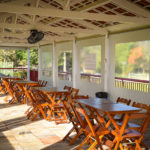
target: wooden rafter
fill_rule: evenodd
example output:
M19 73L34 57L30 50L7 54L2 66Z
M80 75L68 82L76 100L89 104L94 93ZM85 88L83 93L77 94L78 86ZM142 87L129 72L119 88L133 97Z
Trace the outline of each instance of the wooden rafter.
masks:
M149 18L150 18L150 12L147 10L138 6L138 5L132 3L126 0L113 0L112 2L118 5L123 8L124 8L129 11L131 12L135 12L133 13L140 15L138 16L143 16Z
M103 29L98 30L86 29L82 29L70 28L56 27L46 26L42 25L44 26L39 25L33 26L35 25L26 25L16 24L0 23L0 28L4 28L3 27L11 29L17 29L26 30L30 30L34 28L38 29L42 31L48 31L55 32L53 31L60 33L69 33L67 34L77 33L92 34L99 34L104 35L108 32L104 29L102 30Z

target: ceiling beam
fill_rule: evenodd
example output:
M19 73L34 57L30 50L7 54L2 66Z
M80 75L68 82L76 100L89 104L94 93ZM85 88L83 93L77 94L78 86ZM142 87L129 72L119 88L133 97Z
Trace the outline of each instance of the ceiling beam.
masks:
M27 39L29 37L29 33L21 33L23 34L17 33L12 33L2 32L4 33L0 33L0 37L10 37L22 39ZM45 35L44 38L45 39L55 38L53 39L61 38L74 38L74 36L70 35L63 34L59 34L62 35L60 37L58 36Z
M150 18L136 17L132 17L116 15L111 15L99 13L99 14L83 12L70 11L60 10L53 9L41 8L30 7L14 5L2 4L0 4L0 12L16 13L19 14L27 14L34 15L45 16L49 17L49 16L53 17L57 17L73 19L86 19L90 20L105 21L120 22L133 23L137 23L142 24L150 22Z
M140 16L144 16L145 17L150 18L150 12L147 10L141 7L136 4L133 4L133 3L126 0L113 0L112 2L127 10L136 14Z
M13 47L25 47L38 46L36 45L32 45L24 43L15 43L11 42L7 42L5 43L0 43L0 46Z
M26 33L26 34L12 33L2 32L4 33L0 33L0 37L16 37L14 38L24 39L28 37L30 35Z
M69 33L67 34L74 33L78 33L93 34L99 34L104 35L108 32L104 29L103 30L101 29L97 30L87 29L81 29L71 28L55 27L40 25L30 25L14 24L4 23L0 23L0 28L4 28L3 27L11 29L15 29L28 30L35 29L33 28L43 31L47 31L62 33Z

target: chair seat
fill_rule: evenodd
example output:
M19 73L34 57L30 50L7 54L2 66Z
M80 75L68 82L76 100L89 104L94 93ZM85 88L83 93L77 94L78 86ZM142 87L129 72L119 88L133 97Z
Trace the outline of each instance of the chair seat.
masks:
M59 104L55 104L54 107L59 108L63 108L65 106L61 103Z
M133 138L141 136L141 135L142 134L137 131L130 129L125 129L125 132L122 136L122 138L132 138L133 136ZM118 130L113 130L112 133L113 135L117 136L120 134L116 131Z
M140 125L130 122L127 124L127 127L130 129L136 129L140 128ZM122 122L118 122L116 123L120 126L122 126Z

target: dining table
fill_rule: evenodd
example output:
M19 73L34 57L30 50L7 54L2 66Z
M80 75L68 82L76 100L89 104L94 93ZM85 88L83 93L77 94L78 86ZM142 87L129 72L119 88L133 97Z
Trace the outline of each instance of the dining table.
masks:
M129 115L135 113L139 112L142 109L134 107L119 103L114 102L109 100L94 98L90 98L88 99L82 99L74 100L75 102L80 104L84 106L93 112L90 113L98 112L98 114L105 123L104 125L105 127L106 128L110 130L110 133L112 130L116 130L118 133L119 134L123 134L124 131L125 133L125 127L127 126L129 119ZM114 118L116 117L114 116L119 114L124 115L123 121L121 127ZM99 137L95 138L98 139L98 138ZM107 120L106 118L107 116Z
M44 93L45 100L51 105L51 109L49 111L48 115L47 120L54 120L56 124L61 120L63 123L62 119L57 119L57 122L55 118L56 115L54 114L57 114L56 108L57 106L57 109L62 109L58 111L62 113L61 114L57 115L61 118L61 115L64 116L65 115L64 119L65 121L66 123L67 118L66 113L64 109L64 107L62 103L62 99L63 101L70 93L69 94L68 90L61 89L56 87L33 87L32 89L37 91L37 95L43 95Z
M16 85L18 88L20 92L20 96L17 98L20 99L21 102L25 104L27 99L27 94L24 90L24 86L35 87L36 85L36 87L40 86L38 82L33 81L29 80L13 80L13 81Z

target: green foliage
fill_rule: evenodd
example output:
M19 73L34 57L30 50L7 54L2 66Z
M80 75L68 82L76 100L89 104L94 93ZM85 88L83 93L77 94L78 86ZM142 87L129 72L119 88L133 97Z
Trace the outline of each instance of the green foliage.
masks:
M68 72L72 72L72 55L71 51L69 52L65 52L66 56L66 71ZM63 71L64 61L64 52L59 52L58 55L58 70L59 72L63 72L64 70Z
M37 68L38 64L38 50L37 49L34 49L30 50L30 63L31 69L32 67Z
M0 52L0 62L5 62L2 64L6 64L7 65L6 68L8 67L12 68L11 67L15 68L20 67L27 67L27 50L5 50L1 49ZM31 50L30 51L30 65L31 69L32 67L37 68L38 64L38 51L37 49L33 49ZM3 70L3 72L7 74L16 76L25 78L27 75L27 71L20 71L22 70L18 71L18 70L13 73L13 70ZM13 64L13 66L8 66L9 63L7 62L12 62ZM4 67L6 66L2 66L0 67Z

